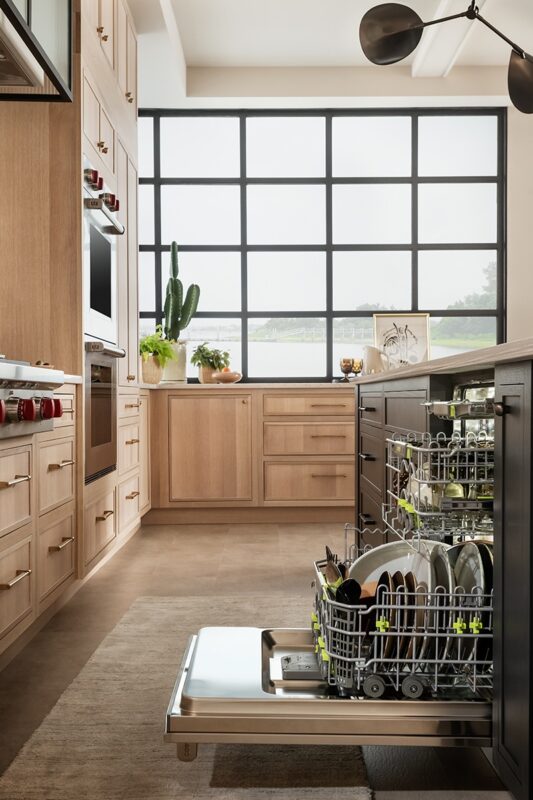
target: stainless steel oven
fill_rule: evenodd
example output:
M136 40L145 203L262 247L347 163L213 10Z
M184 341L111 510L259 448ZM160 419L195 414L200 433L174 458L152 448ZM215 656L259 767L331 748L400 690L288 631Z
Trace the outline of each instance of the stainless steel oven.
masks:
M117 432L116 409L117 387L117 358L125 356L125 351L99 341L86 341L85 346L86 351L85 372L85 482L88 483L116 469L117 455Z

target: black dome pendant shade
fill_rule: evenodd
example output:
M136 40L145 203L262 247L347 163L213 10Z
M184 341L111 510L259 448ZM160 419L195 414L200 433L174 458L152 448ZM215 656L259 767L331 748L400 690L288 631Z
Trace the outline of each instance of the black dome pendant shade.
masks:
M510 98L514 106L523 113L533 114L533 58L481 16L474 0L466 11L446 17L424 23L415 11L407 6L397 3L385 3L372 8L364 14L360 23L359 34L360 43L365 56L375 65L387 65L397 63L412 53L416 48L426 27L455 19L464 18L479 21L510 45L511 53L508 74L508 86Z

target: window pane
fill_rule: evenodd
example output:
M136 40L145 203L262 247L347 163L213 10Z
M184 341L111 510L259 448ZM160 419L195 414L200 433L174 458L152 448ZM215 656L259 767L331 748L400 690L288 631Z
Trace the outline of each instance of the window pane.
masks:
M496 116L421 116L419 120L419 176L480 176L497 175L497 130L498 122Z
M246 120L247 177L321 177L325 175L325 117L283 117L261 118L253 117Z
M161 145L161 176L166 177L190 177L195 178L240 177L239 130L239 120L235 117L181 117L179 118L162 118L160 131Z
M496 242L497 234L497 197L496 184L427 184L419 186L419 241L423 243L489 243Z
M198 378L198 367L192 365L190 361L193 350L200 344L207 342L210 348L230 352L230 369L241 372L241 323L239 318L210 318L206 319L195 317L186 329L182 338L187 341L187 377Z
M496 317L432 317L430 321L431 351L431 358L437 358L476 349L492 346L496 344Z
M138 142L139 174L140 177L153 177L154 173L154 154L153 131L153 118L147 117L139 117L138 122Z
M247 187L248 240L248 244L325 244L325 187L313 185L272 185L258 186Z
M138 190L138 226L139 244L154 244L155 240L154 231L154 187L149 185L139 185Z
M402 244L411 242L411 187L402 185L333 185L333 241L337 244Z
M190 283L197 283L200 287L200 298L198 311L203 312L241 311L241 260L240 253L179 252L179 277L183 284L184 298ZM170 266L170 257L168 253L163 253L163 260L162 301L164 302Z
M139 281L138 290L139 288L139 311L155 311L155 253L139 252L138 257Z
M332 124L332 162L333 176L356 177L388 177L409 176L411 172L411 117L371 117L334 117Z
M400 309L407 310L411 308L411 252L367 252L363 251L353 252L342 251L333 253L333 309L338 310L359 310Z
M161 210L162 244L168 244L175 239L179 245L240 245L240 191L238 186L162 186L161 191Z
M250 311L301 311L325 309L326 297L326 255L321 252L280 252L270 253L249 252L248 257L248 306Z
M425 309L463 308L468 309L486 308L495 309L497 304L496 295L497 258L496 251L491 250L475 251L449 251L420 251L418 261L419 285L419 307Z
M274 319L248 319L249 356L249 376L254 377L326 377L326 324L324 319L312 318L276 318Z
M139 318L139 337L141 338L147 335L153 334L155 331L156 321L155 323L155 318Z
M367 345L374 345L374 329L372 316L361 318L339 318L333 320L333 375L342 376L339 365L340 359L345 358L363 358L363 348Z

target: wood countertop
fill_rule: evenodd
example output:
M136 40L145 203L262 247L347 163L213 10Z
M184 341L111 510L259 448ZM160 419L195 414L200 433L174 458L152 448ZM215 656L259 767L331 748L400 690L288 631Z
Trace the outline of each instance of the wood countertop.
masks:
M354 383L363 384L408 378L434 374L444 374L466 372L478 369L489 369L499 364L529 360L533 360L533 337L499 345L423 362L407 367L361 376Z
M263 383L241 382L231 384L215 383L217 384L179 383L161 383L156 385L150 384L140 384L140 388L146 390L155 390L159 391L163 390L175 392L178 391L205 391L239 389L247 391L262 390L317 390L319 391L331 389L339 390L348 389L353 390L355 383L355 379L347 383L340 383L318 382L314 383L280 382L267 382Z

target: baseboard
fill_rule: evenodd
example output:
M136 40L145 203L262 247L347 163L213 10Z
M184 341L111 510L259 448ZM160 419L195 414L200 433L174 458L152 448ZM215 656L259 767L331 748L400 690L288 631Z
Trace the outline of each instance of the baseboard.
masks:
M268 523L272 524L295 523L353 523L355 516L355 507L343 506L329 506L327 507L277 507L213 508L151 509L142 519L142 525L189 524L211 524Z

